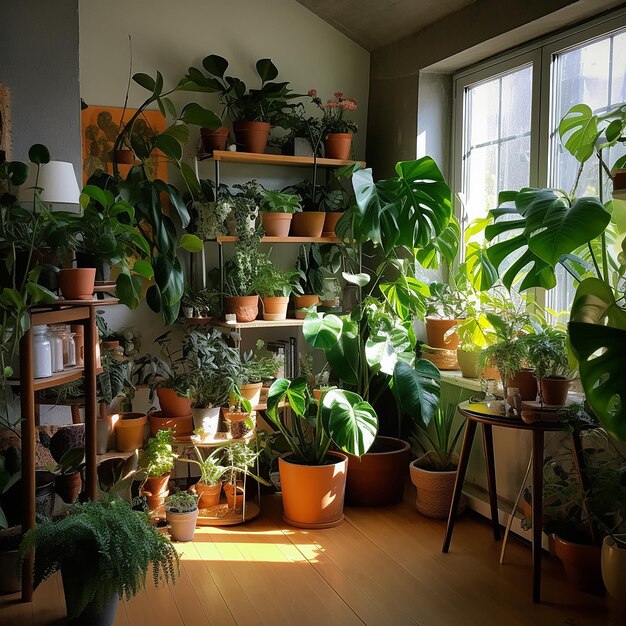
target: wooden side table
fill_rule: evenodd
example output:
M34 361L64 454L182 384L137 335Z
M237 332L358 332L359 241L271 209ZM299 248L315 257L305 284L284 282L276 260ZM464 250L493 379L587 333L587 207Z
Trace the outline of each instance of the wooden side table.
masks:
M482 424L487 479L494 538L500 540L500 526L498 516L496 481L492 426L532 431L532 538L533 584L532 597L534 602L540 602L541 576L541 552L543 481L544 449L544 436L546 432L558 432L563 430L561 422L536 422L528 424L515 417L507 417L501 414L494 404L482 402L477 403L465 402L459 405L458 410L467 420L449 516L442 551L446 554L449 549L473 441L478 423ZM575 430L570 433L576 461L579 467L584 467L584 463L580 433Z

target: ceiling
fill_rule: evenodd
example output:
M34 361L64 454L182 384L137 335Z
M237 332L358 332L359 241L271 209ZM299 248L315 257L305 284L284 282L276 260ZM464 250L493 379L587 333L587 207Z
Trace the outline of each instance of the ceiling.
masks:
M420 30L430 24L475 2L475 0L297 0L303 5L366 49L372 51Z

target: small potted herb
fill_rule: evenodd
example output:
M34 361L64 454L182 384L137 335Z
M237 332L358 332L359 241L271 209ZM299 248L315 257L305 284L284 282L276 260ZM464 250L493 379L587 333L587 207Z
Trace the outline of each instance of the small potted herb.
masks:
M168 486L169 480L176 456L172 449L173 437L171 429L157 431L156 436L149 438L146 449L140 455L140 466L146 470L147 476L142 488L142 494L147 497L148 505L151 510L157 509L163 502L168 493Z
M246 352L242 355L240 369L237 380L237 387L241 396L249 400L253 408L260 403L261 391L264 380L275 378L280 368L280 362L276 359L274 354L266 349L263 341L259 339L256 343L254 349ZM230 400L231 405L236 404L235 397L233 394Z
M301 198L296 194L291 194L278 191L266 190L263 195L260 207L261 224L265 232L265 236L288 237L293 214L302 211Z
M179 460L197 465L200 470L200 478L196 484L192 487L198 496L198 507L201 509L207 509L215 506L219 504L223 477L229 469L227 466L221 464L219 459L222 455L222 450L218 449L214 451L205 458L197 447L194 447L196 459L179 458Z
M166 521L169 527L170 535L173 541L183 542L192 541L193 539L199 511L197 498L194 494L187 492L179 492L169 495L165 500Z
M263 185L253 178L247 182L233 185L232 190L225 185L219 190L217 203L220 215L227 214L226 222L231 235L241 237L254 236L257 229L257 216L266 191Z
M287 317L287 311L289 303L289 297L296 287L299 274L296 271L286 272L279 270L270 260L268 255L265 263L258 268L253 290L262 298L263 312L263 319L273 321L285 320Z

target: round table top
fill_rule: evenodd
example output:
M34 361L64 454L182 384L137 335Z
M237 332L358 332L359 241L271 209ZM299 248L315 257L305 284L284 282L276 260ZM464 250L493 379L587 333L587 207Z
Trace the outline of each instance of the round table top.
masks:
M521 417L502 413L502 409L503 401L499 400L479 402L466 401L458 405L458 409L461 414L468 419L486 424L508 428L527 430L538 430L556 432L564 429L564 424L559 421L552 421L527 423L522 421Z

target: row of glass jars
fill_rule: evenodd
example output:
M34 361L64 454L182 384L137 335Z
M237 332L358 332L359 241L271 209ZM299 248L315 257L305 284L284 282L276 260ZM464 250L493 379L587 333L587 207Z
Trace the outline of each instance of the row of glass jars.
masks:
M83 349L84 330L82 326L56 325L44 326L34 326L32 330L33 344L34 378L47 378L58 372L84 364Z

